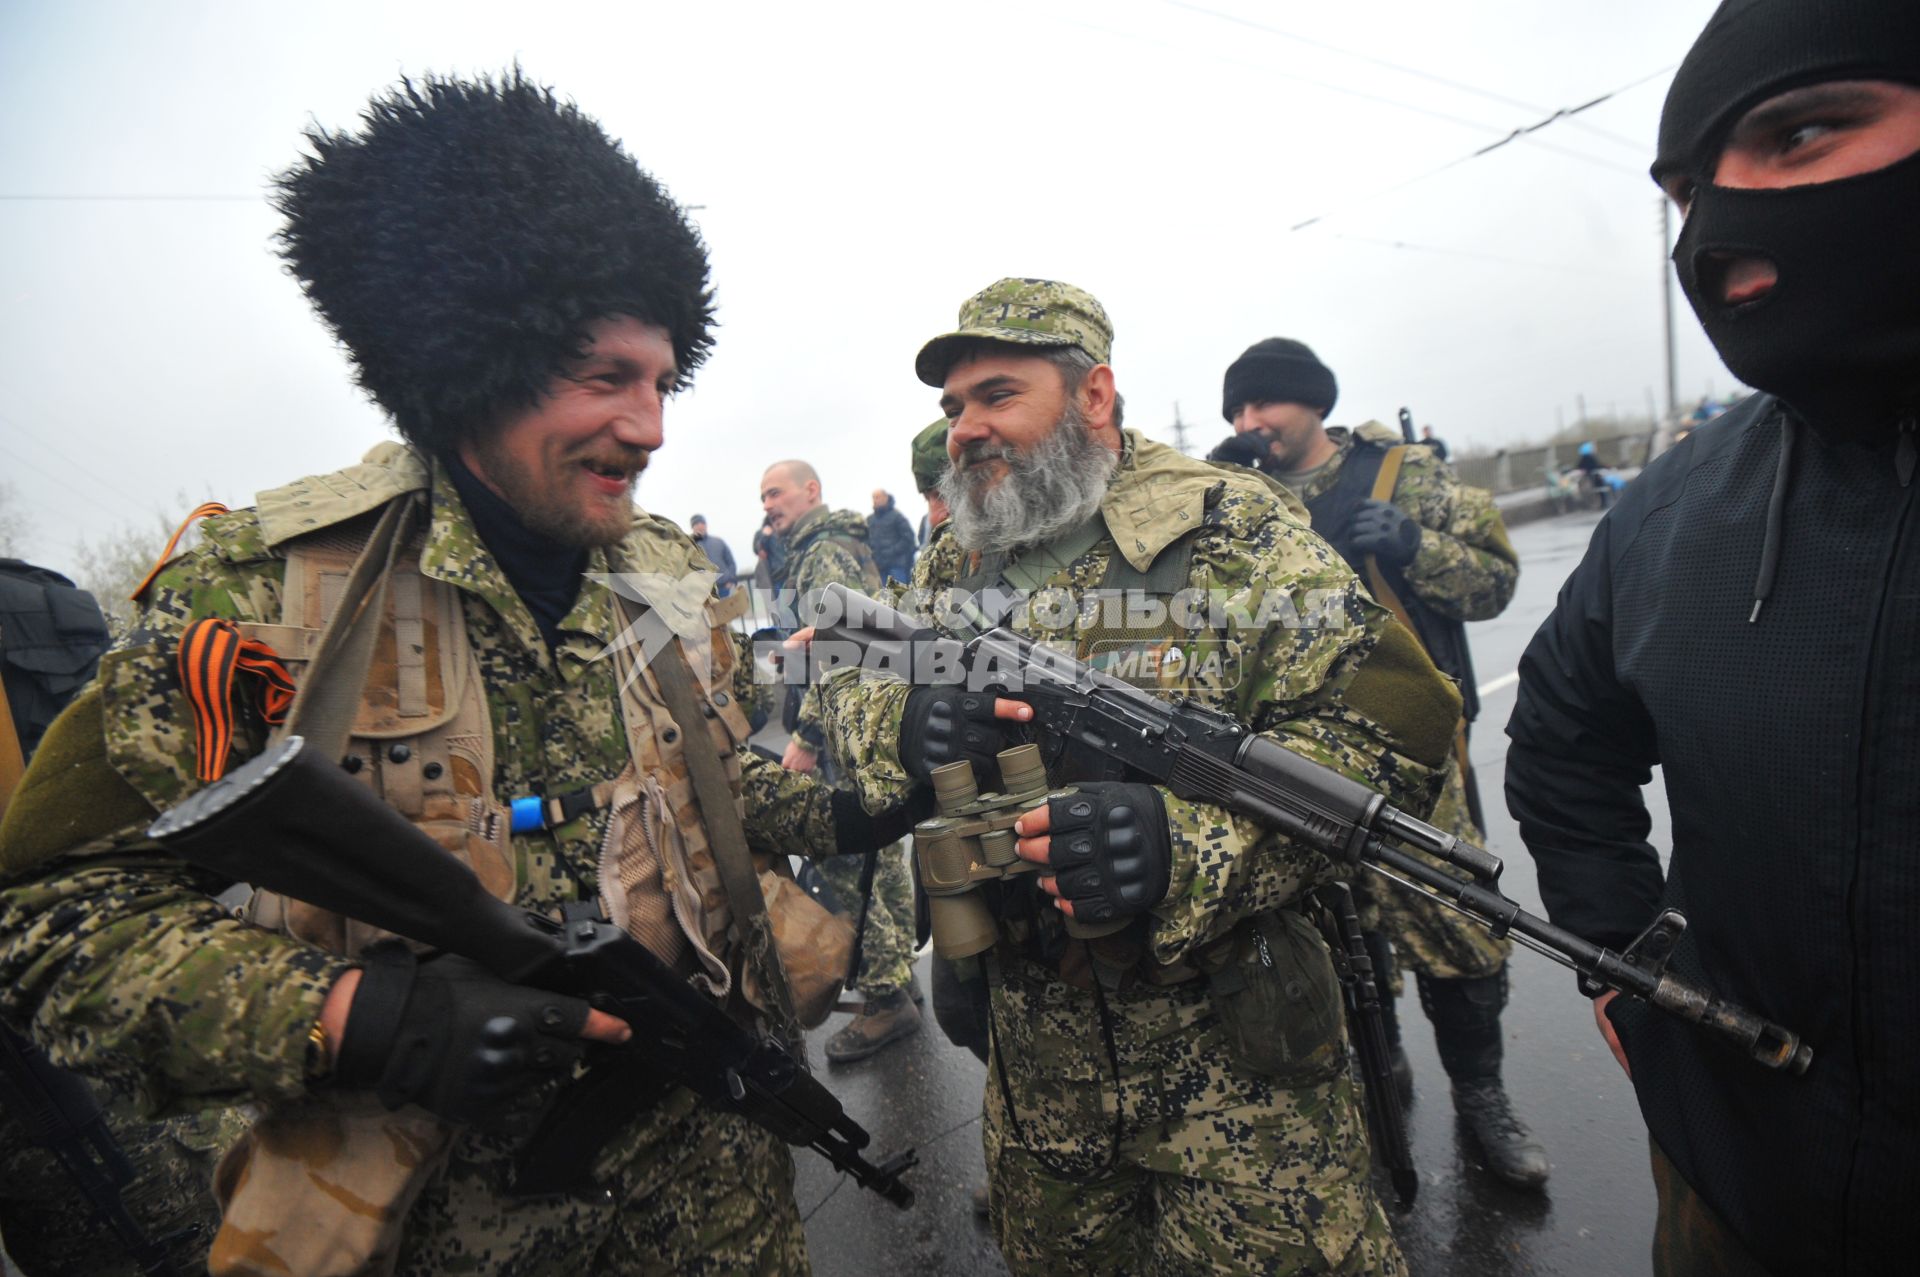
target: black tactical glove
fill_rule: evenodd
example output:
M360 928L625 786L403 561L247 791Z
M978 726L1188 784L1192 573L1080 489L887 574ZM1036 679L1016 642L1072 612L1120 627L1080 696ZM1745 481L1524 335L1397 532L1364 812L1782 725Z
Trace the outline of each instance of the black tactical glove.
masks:
M1207 454L1207 461L1235 464L1258 469L1263 467L1267 461L1270 444L1266 435L1258 431L1229 436Z
M1396 567L1404 567L1412 561L1420 547L1420 525L1394 505L1384 501L1370 500L1362 503L1351 523L1349 538L1356 551L1374 556L1381 562Z
M1155 786L1130 782L1087 782L1076 785L1073 793L1049 798L1049 859L1061 897L1073 904L1075 919L1092 923L1107 922L1144 912L1163 901L1170 887L1172 841L1163 799Z
M577 1036L587 1021L589 1006L585 1001L499 980L477 964L455 955L441 955L422 963L403 945L392 941L371 947L362 957L364 968L339 1048L333 1080L342 1088L373 1089L390 1110L411 1103L452 1122L494 1127L513 1101L545 1080L565 1073L588 1045Z
M936 768L962 759L972 762L983 783L995 774L996 754L1007 746L994 714L995 696L989 692L970 691L958 685L916 686L907 699L900 732L899 755L904 769L917 780L928 781Z

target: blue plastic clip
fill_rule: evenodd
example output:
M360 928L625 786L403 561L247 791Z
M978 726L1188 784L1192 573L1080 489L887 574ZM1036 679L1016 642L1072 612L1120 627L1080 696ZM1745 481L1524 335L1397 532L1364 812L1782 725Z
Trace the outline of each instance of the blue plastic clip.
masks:
M511 803L511 833L518 834L536 832L547 828L545 800L537 796L514 798Z

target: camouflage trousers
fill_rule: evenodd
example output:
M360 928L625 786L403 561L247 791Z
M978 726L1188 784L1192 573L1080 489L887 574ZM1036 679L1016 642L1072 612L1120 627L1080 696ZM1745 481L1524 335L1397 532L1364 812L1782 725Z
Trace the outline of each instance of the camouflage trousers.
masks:
M903 840L880 850L875 868L871 905L867 910L867 922L862 941L862 970L849 982L869 997L884 995L907 987L916 950L913 888L906 858L908 842ZM850 917L857 924L861 908L860 887L865 857L845 854L816 862Z
M121 1191L122 1202L150 1241L176 1237L167 1254L184 1273L202 1271L218 1221L218 1210L210 1191L213 1168L225 1146L246 1128L238 1111L215 1111L148 1122L135 1116L131 1103L96 1084L94 1089L105 1111L110 1129L135 1171L134 1180ZM91 1210L54 1155L27 1143L22 1125L10 1115L0 1115L0 1238L24 1277L132 1277L141 1271Z
M577 1195L516 1199L501 1192L515 1142L470 1132L460 1136L444 1177L427 1187L408 1218L398 1271L401 1277L486 1272L514 1277L629 1277L633 1275L803 1274L809 1271L804 1234L792 1193L793 1163L782 1141L740 1117L714 1109L678 1088L599 1159L595 1190Z
M1401 989L1400 972L1408 968L1429 978L1460 979L1492 976L1504 966L1513 949L1511 940L1495 940L1484 927L1429 898L1408 891L1364 869L1355 874L1352 885L1365 930L1383 932L1392 942L1397 959L1392 990L1397 994ZM1457 767L1450 764L1446 783L1430 823L1476 846L1484 846L1484 838L1468 814L1465 789ZM1437 859L1422 856L1429 864L1445 868Z
M1137 986L1104 996L1117 1064L1109 1054L1098 1000L1029 963L1001 963L992 990L994 1036L987 1077L984 1136L993 1224L1003 1256L1014 1274L1229 1273L1402 1274L1407 1271L1369 1181L1369 1156L1359 1086L1344 1069L1312 1080L1274 1079L1249 1071L1234 1060L1203 979L1168 987Z

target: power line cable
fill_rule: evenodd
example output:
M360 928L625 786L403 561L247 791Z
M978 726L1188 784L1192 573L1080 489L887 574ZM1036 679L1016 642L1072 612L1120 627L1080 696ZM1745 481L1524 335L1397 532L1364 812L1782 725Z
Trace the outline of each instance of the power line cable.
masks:
M0 201L11 202L258 202L264 197L256 195L135 193L125 194L99 193L0 193Z
M1619 281L1620 273L1575 266L1569 264L1534 261L1478 251L1398 240L1355 235L1330 231L1331 237L1344 241L1383 248L1456 257Z
M34 443L62 464L72 468L73 472L88 474L110 492L135 505L139 505L142 501L95 474L91 469L56 449L44 440L26 429L17 420L6 414L0 414L0 422L5 422L16 439L24 439Z
M1419 105L1395 98L1211 52L1183 47L1182 51L1237 65L1254 67L1273 79L1285 80L1345 96L1371 102L1481 132L1499 132L1501 126ZM1164 40L1139 33L1114 28L1041 10L1056 23L1146 44L1158 51L1169 47Z
M1539 104L1501 94L1477 85L1457 80L1281 28L1236 14L1192 3L1188 0L1161 0L1165 5L1266 33L1501 104L1535 112L1548 109ZM1645 149L1643 143L1584 121L1576 121L1577 126L1598 136L1638 151Z
M1506 136L1473 151L1372 193L1360 201L1318 214L1289 226L1290 231L1301 230L1361 204L1368 204L1378 199L1434 177L1498 150L1517 140L1521 140L1557 121L1585 111L1674 70L1673 64L1649 73L1578 106L1559 109L1544 119L1510 131ZM1611 162L1573 152L1567 153L1617 171L1633 172Z

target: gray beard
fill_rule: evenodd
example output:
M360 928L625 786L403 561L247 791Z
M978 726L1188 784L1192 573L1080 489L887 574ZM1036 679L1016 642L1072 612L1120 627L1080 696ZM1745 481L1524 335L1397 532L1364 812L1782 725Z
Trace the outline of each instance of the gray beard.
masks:
M955 538L964 550L994 553L1041 545L1080 525L1096 511L1120 460L1116 454L1093 437L1076 405L1069 405L1054 430L1024 452L1002 448L967 454L941 478L939 493L950 509ZM994 484L978 462L997 457L1006 460L1007 472Z

